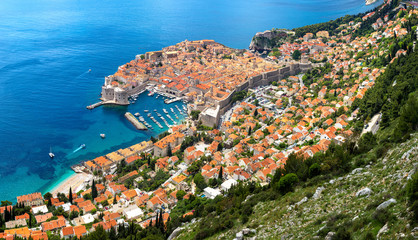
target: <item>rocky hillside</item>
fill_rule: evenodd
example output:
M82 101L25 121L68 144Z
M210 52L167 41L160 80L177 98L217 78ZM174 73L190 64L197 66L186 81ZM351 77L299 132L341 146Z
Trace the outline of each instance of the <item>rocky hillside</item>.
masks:
M259 32L253 37L249 47L250 50L259 51L267 51L271 50L287 38L289 32L285 30L268 30L263 32Z
M413 239L418 237L418 228L411 227L410 223L411 213L408 208L405 188L409 179L418 169L418 134L414 134L407 142L398 145L389 151L382 157L376 160L370 159L364 167L354 169L350 173L335 179L323 179L317 182L309 182L280 198L273 201L260 202L254 207L254 211L246 224L237 224L230 230L215 235L208 239L362 239ZM181 234L175 239L194 239L199 220L197 222L186 225Z

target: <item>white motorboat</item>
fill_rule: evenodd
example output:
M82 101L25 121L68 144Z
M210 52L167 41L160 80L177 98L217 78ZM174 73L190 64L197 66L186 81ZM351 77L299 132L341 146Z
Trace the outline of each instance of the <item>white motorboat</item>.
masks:
M55 157L55 155L52 151L52 149L50 146L50 150L49 155L51 159Z

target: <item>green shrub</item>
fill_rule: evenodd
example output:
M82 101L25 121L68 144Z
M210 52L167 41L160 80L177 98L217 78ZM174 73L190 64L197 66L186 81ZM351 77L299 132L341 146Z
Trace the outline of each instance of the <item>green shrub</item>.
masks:
M311 177L311 178L320 174L320 165L317 163L312 164L309 168L309 177Z
M413 214L412 218L412 222L416 224L417 222L418 224L418 200L417 200L412 204L411 209Z
M294 173L289 173L291 174L287 174L279 180L278 184L278 188L281 193L283 193L283 194L293 190L294 186L299 180L296 174Z
M417 171L408 182L406 187L407 197L411 206L411 210L413 214L412 218L412 222L414 223L418 223L418 173Z
M249 218L247 215L241 215L241 220L242 224L244 224L248 222Z
M377 210L372 214L372 218L377 221L383 225L390 221L394 220L395 219L394 215L393 215L390 213L385 209L380 209L382 210Z
M411 203L416 202L414 201L418 200L418 172L416 172L411 178L408 182L407 185L406 190L407 188L407 195L408 199L410 202Z
M363 239L366 240L375 240L376 239L374 234L373 233L369 231L369 232L366 233Z
M343 240L350 240L352 239L351 234L347 229L347 227L346 226L342 226L340 227L339 227L335 235L336 236L332 238L334 239Z

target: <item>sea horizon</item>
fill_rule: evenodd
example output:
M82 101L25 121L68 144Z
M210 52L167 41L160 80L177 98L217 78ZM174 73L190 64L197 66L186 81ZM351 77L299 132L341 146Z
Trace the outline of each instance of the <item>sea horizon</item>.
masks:
M339 3L321 0L316 2L300 0L293 3L265 0L255 3L236 1L214 1L208 4L183 0L175 3L164 0L160 2L150 1L116 3L108 0L102 1L94 0L86 3L77 1L61 0L56 1L44 0L35 3L28 0L5 0L0 3L1 24L0 51L4 57L0 61L2 103L0 107L0 139L2 143L0 147L0 176L4 183L0 187L0 199L16 202L16 196L39 191L43 194L72 176L70 166L149 139L168 129L160 129L154 125L154 131L138 131L122 116L126 111L143 113L144 108L153 109L168 108L182 102L167 106L161 98L149 97L145 94L140 95L136 103L129 106L105 106L89 111L86 106L97 102L105 76L113 74L119 66L134 59L137 54L158 50L185 40L211 39L233 48L248 48L253 34L274 28L293 28L326 21L350 14L365 12L378 6L382 1L366 6L362 0L345 0ZM51 160L48 154L51 147L57 156ZM87 148L74 152L81 144L85 144ZM99 133L106 133L106 139L100 139Z

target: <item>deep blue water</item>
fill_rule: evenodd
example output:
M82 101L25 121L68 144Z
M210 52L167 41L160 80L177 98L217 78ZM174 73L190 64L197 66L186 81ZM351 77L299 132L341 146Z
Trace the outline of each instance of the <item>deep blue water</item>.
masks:
M330 20L348 14L363 12L380 4L382 0L370 6L364 6L364 0L296 0L292 1L276 0L261 0L255 1L233 0L196 1L188 0L132 0L126 1L104 0L0 0L0 195L0 200L14 200L17 195L46 190L70 174L69 166L82 160L91 159L114 150L134 144L160 132L158 126L155 132L141 132L134 129L123 117L124 111L141 112L145 108L150 109L166 107L161 100L142 95L136 104L128 107L101 107L92 111L85 110L86 106L97 101L104 77L115 72L118 66L130 61L137 54L161 48L184 40L213 39L230 47L247 48L253 35L257 32L273 28L291 28ZM81 143L85 143L88 148L70 155ZM57 156L53 161L48 158L50 145ZM101 132L106 132L107 138L103 140L98 137Z

